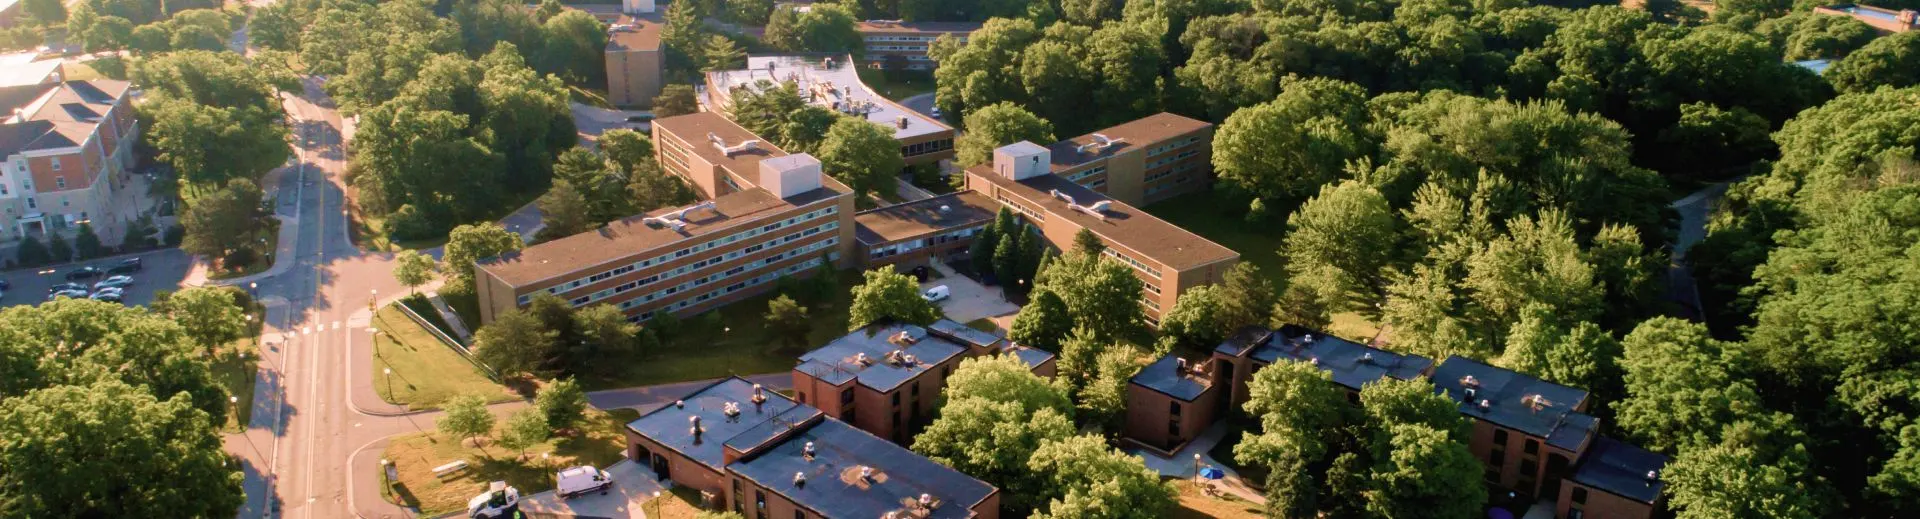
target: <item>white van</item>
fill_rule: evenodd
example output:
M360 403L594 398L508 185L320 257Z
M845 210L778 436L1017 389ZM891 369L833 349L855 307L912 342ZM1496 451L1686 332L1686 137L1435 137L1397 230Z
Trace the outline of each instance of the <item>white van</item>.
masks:
M923 294L923 298L929 302L937 302L946 299L950 296L950 288L946 285L939 285L926 290Z
M611 476L591 466L580 466L566 469L558 473L556 477L557 484L556 493L562 498L570 498L598 490L602 495L606 494L613 483Z
M490 483L488 491L476 496L469 501L468 513L470 518L502 518L511 516L517 509L519 494L517 488L509 486L503 481L495 481Z

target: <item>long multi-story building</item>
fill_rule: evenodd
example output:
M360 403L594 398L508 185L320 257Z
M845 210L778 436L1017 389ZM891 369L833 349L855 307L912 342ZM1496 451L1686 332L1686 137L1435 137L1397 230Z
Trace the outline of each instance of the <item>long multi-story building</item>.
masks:
M855 216L856 236L866 266L875 267L891 264L923 264L931 260L954 263L966 260L971 239L990 224L996 215L997 203L975 191L965 190L930 198L862 211Z
M695 313L767 291L779 277L805 274L822 260L841 266L852 259L854 199L850 189L822 173L820 162L808 154L790 155L770 144L758 143L748 131L713 113L699 113L654 121L656 156L664 168L696 184L706 200L688 206L662 209L613 222L599 229L554 240L477 262L477 289L484 323L507 311L527 305L536 294L552 294L579 306L599 303L614 304L637 322L665 312Z
M1901 33L1920 28L1920 12L1912 9L1890 9L1858 4L1836 4L1832 5L1814 7L1812 11L1817 14L1851 17L1872 27L1884 34Z
M135 215L119 213L137 209L112 202L116 194L125 188L129 175L126 170L132 163L132 148L140 129L128 96L129 82L104 79L31 84L0 88L0 152L0 239L8 241L54 233L70 234L80 223L98 219L115 222Z
M1111 198L1136 206L1145 206L1177 195L1206 189L1212 181L1211 156L1212 123L1164 112L1048 145L1051 173Z
M894 322L871 323L802 356L792 373L796 399L873 434L904 445L912 433L931 420L947 378L964 358L998 354L1015 355L1040 376L1051 377L1055 369L1053 353L1013 344L993 334L971 328L943 318L926 327Z
M730 510L748 519L899 518L956 519L994 519L999 517L1000 491L993 486L921 456L816 409L736 377L713 383L627 424L628 458L649 469L657 478L694 489L711 498L710 506Z
M932 163L953 157L955 132L950 126L907 108L874 92L860 80L850 55L775 55L749 56L746 69L707 72L705 88L707 107L713 111L730 112L733 98L741 90L766 88L783 83L792 83L807 102L891 128L900 145L903 158L908 165Z
M929 56L932 43L941 36L952 35L960 44L965 44L970 34L982 26L977 22L905 22L897 20L866 20L856 24L855 28L862 38L865 51L862 58L867 65L873 67L884 67L897 66L909 70L929 70L938 66Z
M1591 517L1650 519L1663 508L1660 474L1667 457L1598 435L1598 419L1584 412L1590 402L1587 392L1455 355L1440 364L1416 355L1400 354L1293 325L1276 330L1248 326L1218 345L1207 360L1195 363L1169 355L1143 369L1130 380L1125 439L1163 454L1176 452L1215 421L1219 413L1239 409L1247 398L1249 383L1258 370L1280 361L1305 362L1325 370L1356 406L1363 386L1384 379L1430 379L1437 393L1457 401L1461 415L1472 425L1466 445L1483 464L1485 484L1530 499L1553 500L1557 518Z
M661 33L665 21L657 14L653 0L624 0L620 15L609 27L608 40L604 53L608 95L608 102L618 106L650 107L653 100L663 89L664 54L661 42ZM602 12L592 10L598 17Z
M1145 194L1138 186L1159 185L1151 172L1173 171L1174 166L1205 161L1205 151L1181 156L1188 151L1208 148L1209 125L1164 113L1115 128L1160 128L1159 132L1117 132L1133 141L1102 134L1104 140L1075 145L1073 140L1046 147L1023 141L995 149L992 163L966 169L967 187L1016 212L1057 249L1071 250L1077 232L1088 229L1104 243L1104 255L1128 265L1143 282L1142 301L1150 325L1155 326L1182 293L1194 287L1223 281L1225 274L1239 259L1239 254L1108 195ZM1196 166L1181 172L1192 177L1185 182L1204 186L1208 173ZM1159 163L1162 157L1180 157L1171 163ZM1056 152L1072 154L1069 159L1056 159Z

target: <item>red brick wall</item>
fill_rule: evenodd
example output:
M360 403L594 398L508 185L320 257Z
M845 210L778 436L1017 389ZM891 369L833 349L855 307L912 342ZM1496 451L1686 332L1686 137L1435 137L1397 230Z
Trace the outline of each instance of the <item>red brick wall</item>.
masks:
M1583 516L1587 519L1650 519L1655 516L1655 506L1569 481L1562 485L1555 509L1555 518L1568 518L1573 510L1578 509L1584 512ZM1586 489L1586 500L1584 504L1574 504L1572 499L1575 489Z
M1175 450L1199 434L1214 421L1219 403L1221 388L1217 385L1205 391L1192 402L1181 402L1168 395L1137 384L1129 384L1126 422L1123 429L1124 436L1149 448L1165 452ZM1177 433L1170 428L1171 408L1170 403L1180 402L1181 414Z

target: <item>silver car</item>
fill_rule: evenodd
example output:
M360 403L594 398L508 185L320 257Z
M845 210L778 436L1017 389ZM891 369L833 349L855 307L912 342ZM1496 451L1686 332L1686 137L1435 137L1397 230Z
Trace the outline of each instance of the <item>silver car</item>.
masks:
M132 285L134 281L130 276L122 275L116 275L107 278L93 285L94 290L99 290L109 288L123 288Z
M84 290L74 290L70 289L66 290L57 291L48 295L47 300L50 301L60 297L74 298L76 299L89 297L89 293Z

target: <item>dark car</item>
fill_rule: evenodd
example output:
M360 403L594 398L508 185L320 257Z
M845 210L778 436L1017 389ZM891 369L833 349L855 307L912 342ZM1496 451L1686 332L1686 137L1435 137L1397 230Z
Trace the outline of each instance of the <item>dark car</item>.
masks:
M106 271L110 274L124 274L138 272L143 269L141 258L136 257L123 260L115 264Z
M86 266L66 273L65 279L70 280L83 280L97 278L105 275L105 271L91 266Z
M0 290L10 290L11 286L9 281L0 278Z
M88 285L77 283L60 283L49 287L48 291L50 294L56 292L78 290L79 291L88 291L89 289Z

